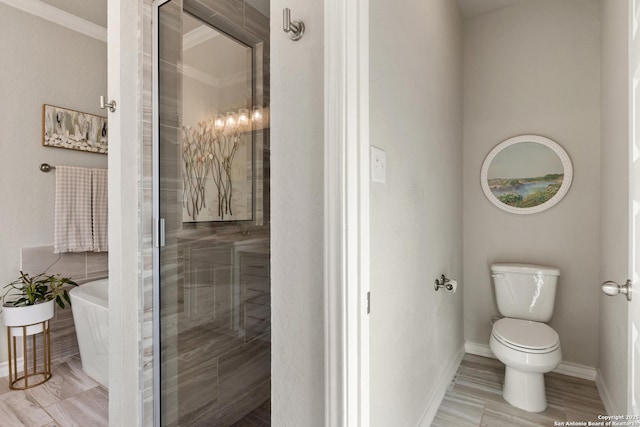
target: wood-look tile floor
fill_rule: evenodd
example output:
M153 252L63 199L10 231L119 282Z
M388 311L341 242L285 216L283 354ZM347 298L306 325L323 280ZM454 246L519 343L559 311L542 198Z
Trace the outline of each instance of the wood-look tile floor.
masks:
M231 427L271 427L271 400L269 399L262 404L258 407L252 411L239 421L233 424Z
M0 378L0 427L37 427L41 426L52 427L90 427L108 426L108 391L90 378L82 371L80 360L78 356L71 356L52 363L52 376L49 381L39 386L22 391L9 389L8 377Z
M545 381L548 405L545 411L538 413L530 413L511 406L502 398L502 386L504 379L504 366L499 360L466 354L447 391L432 424L433 427L451 427L554 426L556 422L577 421L598 421L597 417L606 413L594 382L555 373L545 374Z

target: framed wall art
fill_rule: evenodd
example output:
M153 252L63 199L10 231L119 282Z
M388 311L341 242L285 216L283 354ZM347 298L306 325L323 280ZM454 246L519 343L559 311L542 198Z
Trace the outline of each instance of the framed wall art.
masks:
M108 154L108 133L107 118L91 114L55 106L43 104L43 146L72 149L75 150L104 154Z
M559 202L566 194L571 186L573 171L571 160L565 150L553 140L539 135L523 135L507 139L498 145L486 156L481 172L481 186L487 198L497 207L507 212L519 214L528 214L541 212L550 208Z

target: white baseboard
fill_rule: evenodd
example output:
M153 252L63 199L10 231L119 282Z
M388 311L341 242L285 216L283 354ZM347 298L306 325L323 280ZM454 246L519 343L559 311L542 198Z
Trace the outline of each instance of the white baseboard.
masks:
M430 427L444 397L448 387L455 375L465 353L465 348L461 346L454 356L441 377L439 379L434 389L435 390L428 402L418 425L420 427Z
M595 381L596 379L596 368L583 365L580 365L567 362L561 362L559 366L552 372L554 372L574 377ZM495 358L491 350L488 345L467 341L465 341L465 350L467 353L486 357Z
M621 414L625 412L625 411L615 409L608 388L605 383L601 372L597 369L596 383L597 389L606 411L608 415Z
M471 354L490 358L497 359L493 353L488 345L480 344L473 342L465 341L465 352Z
M597 372L596 368L583 365L568 363L570 362L561 362L559 366L552 372L554 372L574 377L595 381L597 377Z
M9 375L9 365L8 361L6 361L0 363L0 378L8 377ZM17 366L21 367L23 363L23 358L21 357L17 359Z

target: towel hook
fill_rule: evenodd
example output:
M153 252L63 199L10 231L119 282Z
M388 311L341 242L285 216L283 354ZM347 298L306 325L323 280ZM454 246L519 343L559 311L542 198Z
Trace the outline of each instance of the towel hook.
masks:
M100 108L103 109L107 109L111 112L115 112L116 110L116 102L117 101L113 100L110 102L105 102L105 97L100 95L99 99L100 103Z
M305 30L305 26L302 21L298 20L291 21L291 12L289 8L283 8L283 31L288 34L289 38L293 41L297 41L303 37Z

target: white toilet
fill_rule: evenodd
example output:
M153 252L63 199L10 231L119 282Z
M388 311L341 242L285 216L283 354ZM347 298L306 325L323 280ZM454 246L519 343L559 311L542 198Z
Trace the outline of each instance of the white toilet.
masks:
M491 266L494 287L499 311L504 317L494 323L490 340L490 347L495 356L506 366L503 393L504 399L515 407L531 412L540 412L546 409L547 403L544 382L544 373L549 372L557 367L562 360L559 337L556 331L546 324L552 317L554 306L557 282L560 273L557 268L537 265L500 263Z

